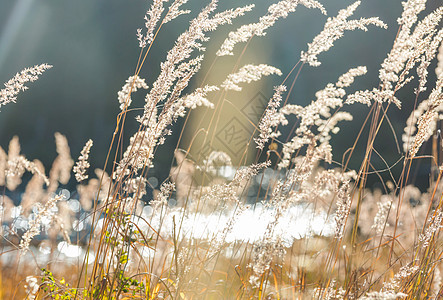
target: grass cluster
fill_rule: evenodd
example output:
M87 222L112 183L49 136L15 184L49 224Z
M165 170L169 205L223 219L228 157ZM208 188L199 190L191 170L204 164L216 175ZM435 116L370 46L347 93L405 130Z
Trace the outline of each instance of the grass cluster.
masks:
M355 79L368 73L366 66L352 66L346 73L320 89L308 106L290 104L294 84L305 68L320 66L322 53L333 47L335 41L351 30L378 30L387 26L378 17L352 18L361 1L355 2L327 19L323 29L307 46L288 74L268 64L242 64L251 39L263 38L268 29L302 6L328 15L322 4L314 0L276 0L255 23L242 25L230 33L214 56L205 52L212 31L254 12L254 4L219 11L217 0L206 1L198 13L185 10L187 0L153 0L145 17L145 27L137 31L140 50L135 69L118 94L120 109L108 153L94 153L93 140L88 141L75 162L71 155L67 138L59 133L55 134L57 157L48 173L39 160L30 161L21 153L18 137L12 139L7 150L0 149L0 169L2 237L0 299L418 299L443 297L443 288L441 279L443 247L440 231L443 226L443 190L439 122L443 108L443 30L441 26L443 6L425 15L426 0L408 0L404 2L394 43L379 69L380 85L348 93ZM215 148L214 135L220 120L220 104L247 84L274 75L283 76L249 137L236 137L228 127L220 139L230 147L243 146L235 158ZM389 123L389 111L401 109L400 89L415 84L414 104L401 139L397 143L401 171L398 176L390 172L391 167L378 171L373 165L374 158L383 159L374 146L382 127ZM156 156L179 118L185 119L180 139L195 108L210 116L209 127L199 130L188 145L175 148L173 167L156 164ZM178 18L186 18L190 12L190 23L167 52L155 81L148 87L141 71L144 64L151 63L149 54L164 26ZM19 93L51 66L44 64L24 70L6 83L0 94L0 107L16 101ZM230 54L237 63L223 82L207 83L207 74L195 79L206 56L214 61ZM343 122L361 127L341 160L335 159L330 141ZM410 182L416 161L431 161L430 185L427 191L421 191ZM107 158L104 168L90 172L89 155L102 155ZM348 167L358 146L365 149L359 168L353 171ZM161 183L149 173L154 168L170 168L170 177ZM353 117L346 109L351 104L367 111L366 119L352 121ZM371 190L365 185L370 174L380 177L381 190ZM146 94L143 108L132 102L131 94L143 89ZM126 122L138 122L138 129L127 141ZM422 145L430 139L433 146L431 154L423 154ZM79 184L72 193L65 187L74 177ZM428 74L435 70L437 80L428 82ZM25 172L32 174L27 182L22 182ZM24 190L16 200L14 190ZM190 83L199 87L190 92Z

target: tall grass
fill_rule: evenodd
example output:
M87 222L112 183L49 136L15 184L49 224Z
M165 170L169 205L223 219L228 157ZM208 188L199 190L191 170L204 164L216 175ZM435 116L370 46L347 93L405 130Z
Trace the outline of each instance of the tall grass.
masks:
M187 18L186 0L153 0L145 18L145 28L137 30L140 52L135 69L118 95L120 107L108 153L94 153L93 141L89 140L74 164L66 137L55 133L57 156L48 174L39 160L30 161L21 154L18 137L12 139L7 152L0 148L0 168L2 239L0 299L365 299L438 299L443 296L441 279L443 246L439 233L443 225L441 139L438 123L443 106L442 7L424 16L426 0L409 0L404 2L394 43L379 70L380 85L351 93L347 92L356 78L367 74L367 67L354 67L318 91L310 104L303 106L288 103L294 84L305 68L320 66L322 53L329 50L337 39L350 30L378 30L387 26L377 17L351 19L359 0L328 19L323 29L307 46L289 74L284 74L276 67L260 63L243 65L242 58L249 49L249 40L263 37L269 28L302 6L327 14L322 5L315 0L283 0L270 5L268 11L254 23L243 25L229 34L215 56L235 55L236 65L223 82L210 85L203 80L194 91L185 94L185 90L200 71L209 39L208 33L248 13L254 13L254 4L219 12L216 0L206 2L168 52L156 80L149 88L141 71L163 26L177 18ZM244 85L273 75L283 76L251 135L245 139L243 149L235 158L214 147L213 129L219 126L220 101L241 90ZM402 137L403 155L399 155L400 175L373 168L373 158L379 155L374 145L386 123L393 128L388 117L389 111L403 107L397 92L406 85L415 85L415 110L411 112ZM211 116L209 126L195 134L205 136L197 143L195 138L183 149L176 146L173 167L156 164L156 156L179 118L190 118L189 112L199 107ZM16 101L18 92L50 66L42 65L19 72L0 92L0 106ZM334 158L330 142L343 120L362 127L340 163ZM416 160L432 161L429 189L424 193L411 184L413 166ZM9 197L19 187L26 170L33 174L16 206ZM106 164L91 177L89 154L106 156ZM149 175L152 168L170 168L170 177L161 183ZM349 164L358 146L366 149L358 170L350 170ZM348 105L356 105L367 112L366 119L352 121L353 115L345 110ZM132 104L131 94L141 89L146 91L144 108L139 109ZM369 174L379 176L384 190L368 189L366 184ZM139 122L139 129L125 142L126 122ZM74 195L65 188L73 171L78 184ZM421 146L432 137L432 154L421 154ZM428 82L428 72L432 72L436 61L437 82ZM289 128L290 137L280 133L285 125ZM383 180L382 172L390 174L392 180ZM423 96L426 88L432 89L427 98ZM255 155L256 159L250 164L246 158ZM248 146L255 144L256 153ZM206 145L211 151L201 151Z

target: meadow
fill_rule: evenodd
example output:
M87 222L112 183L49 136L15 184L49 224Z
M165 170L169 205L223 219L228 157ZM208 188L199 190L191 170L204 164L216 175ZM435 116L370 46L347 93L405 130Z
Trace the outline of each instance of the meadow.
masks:
M22 153L18 135L12 138L7 149L0 148L0 178L1 254L0 299L443 299L442 270L443 243L439 232L443 226L443 143L440 129L443 109L443 6L432 3L434 10L426 9L432 0L405 0L397 20L396 35L392 37L390 48L377 70L379 84L359 89L353 87L355 81L363 85L369 68L351 59L346 72L321 87L306 104L295 103L296 84L306 69L314 69L322 65L322 56L352 30L364 37L366 31L385 30L388 26L377 16L355 18L354 13L360 9L361 1L355 1L332 15L317 0L284 0L271 2L263 14L256 12L254 4L239 6L224 10L217 0L206 0L198 11L189 11L187 0L151 0L144 19L144 27L137 30L133 40L139 44L140 52L134 59L134 69L116 96L115 106L120 108L107 152L94 153L94 140L88 140L80 153L72 153L66 136L54 129L56 156L49 169L31 153ZM268 38L274 25L284 26L285 19L301 9L313 14L329 16L321 29L295 58L288 73L265 62L245 63L245 56L254 50L250 41ZM0 115L38 84L38 78L52 71L52 66L45 63L21 70L0 89ZM234 97L240 97L246 86L272 79L278 82L263 105L235 107ZM187 25L159 62L150 56L165 28L179 21ZM355 131L343 153L336 153L332 140L350 125ZM171 135L178 135L173 161L166 164L157 160ZM214 53L210 53L212 33L226 26L230 31ZM227 74L217 69L216 61L229 58L235 62ZM391 111L406 117L402 133L390 119ZM416 171L426 165L426 188L416 183ZM164 169L170 175L163 182L151 174L153 169ZM144 74L146 63L159 65L158 74ZM106 162L101 166L91 166L90 156L100 156ZM244 15L254 15L255 23L241 23ZM390 156L387 161L379 148L389 148ZM380 137L392 136L391 141L380 144ZM353 118L356 108L364 117ZM367 183L376 180L379 188Z

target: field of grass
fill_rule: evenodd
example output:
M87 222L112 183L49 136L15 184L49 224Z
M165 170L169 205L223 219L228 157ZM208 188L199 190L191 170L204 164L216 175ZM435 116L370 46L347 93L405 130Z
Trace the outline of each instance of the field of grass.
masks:
M443 299L442 270L443 240L439 234L443 226L442 137L439 128L443 110L443 5L429 12L425 0L404 0L395 40L379 69L379 85L355 91L354 80L364 80L368 68L350 61L349 71L319 89L307 106L293 104L294 85L305 69L319 67L323 53L331 49L336 41L350 31L383 30L387 25L377 17L353 18L354 12L359 9L359 0L331 16L317 0L274 0L263 15L256 15L256 22L237 26L245 14L257 14L253 4L221 10L217 0L205 1L199 11L188 12L186 0L151 0L145 19L145 27L136 31L141 54L134 58L135 69L118 94L119 112L108 153L94 153L94 140L87 141L81 153L71 153L67 137L55 132L56 158L48 172L39 160L28 160L33 154L21 154L19 137L11 139L8 150L0 148L0 183L1 249L0 299ZM324 27L295 59L291 71L285 75L278 67L263 63L245 64L243 60L252 39L265 39L270 27L282 22L300 6L328 16ZM247 84L267 80L269 76L281 77L255 122L251 117L247 125L236 125L236 118L224 123L221 107ZM159 74L143 74L142 66L151 62L150 52L164 27L179 18L189 18L189 25L166 52ZM51 71L51 65L41 64L18 72L0 91L0 110L20 100L20 93L33 81ZM374 146L386 128L390 131L398 156L395 165L402 172L391 172L392 168ZM336 156L330 142L343 126L354 126L356 130L343 157ZM180 136L171 165L159 165L156 160L173 131ZM212 32L235 21L235 25L216 53L206 53ZM209 83L209 75L217 72L215 61L231 54L235 67L219 82ZM413 181L418 162L431 165L427 190L420 190ZM408 119L401 133L396 133L388 115L393 110L400 110ZM405 98L398 95L412 86L413 111L402 111ZM169 169L169 177L161 183L150 171L154 168ZM106 157L105 166L90 166L89 155ZM368 176L379 177L380 189L367 187ZM364 110L366 117L353 119L349 106ZM350 161L355 161L356 148L363 154L356 170L350 169ZM145 93L145 103L131 102L133 93ZM126 123L138 124L137 132L127 132ZM387 168L374 167L374 160L385 162ZM253 129L240 134L238 129L248 126ZM148 87L144 78L157 78ZM194 133L185 129L199 123ZM212 67L201 69L207 59ZM183 128L173 125L182 118ZM425 144L431 145L430 153L426 153ZM75 191L68 188L75 179ZM243 109L235 114L247 114Z

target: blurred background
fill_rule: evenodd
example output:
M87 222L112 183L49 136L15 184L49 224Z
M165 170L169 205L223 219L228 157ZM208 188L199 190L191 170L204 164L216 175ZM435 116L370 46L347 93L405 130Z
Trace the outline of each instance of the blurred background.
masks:
M19 136L23 154L29 159L39 158L49 170L55 155L54 132L60 132L68 137L72 155L75 160L88 138L95 140L90 159L93 168L102 168L114 128L119 107L117 93L130 75L134 73L139 53L136 29L144 26L143 17L151 2L140 0L78 0L74 1L52 0L0 0L0 82L6 82L23 68L46 62L55 67L43 74L37 82L28 84L29 90L19 94L17 103L2 107L0 114L0 146L7 150L9 140L15 135ZM368 75L358 79L349 91L372 88L378 85L378 68L392 45L398 27L396 21L402 10L401 1L365 0L352 18L378 16L389 26L388 30L373 27L367 32L346 32L330 51L319 56L322 66L315 68L305 66L290 97L290 102L305 105L314 99L314 94L329 82L333 82L350 68L362 65L368 66ZM298 60L300 53L322 28L326 19L318 10L309 10L300 6L297 11L268 30L267 36L253 39L239 65L266 63L281 69L284 77ZM159 64L194 14L182 16L163 27L140 75L150 86L158 75ZM272 75L257 84L246 86L241 94L228 94L231 105L224 105L224 114L244 110L247 103L254 101L260 103L272 96L272 87L283 79ZM351 146L369 110L366 106L357 104L346 109L354 114L354 121L343 123L340 132L333 139L334 159L340 162L343 153ZM255 21L265 12L270 1L256 1L256 9L213 34L207 49L203 70L208 70L215 57L215 52L228 33L239 25ZM414 104L413 82L398 95L404 106L401 111L391 106L389 115L397 138L400 142L405 122ZM157 166L170 165L183 121L179 121L173 128L174 133L158 153L153 174L161 180L168 176L168 168ZM393 165L403 154L397 151L393 131L385 124L375 146L389 165ZM218 69L208 79L208 83L220 83L236 63L236 57L224 57L217 60ZM346 0L322 1L330 16L335 16L338 11L354 2ZM428 180L429 162L423 159L414 176L421 186L426 186ZM190 131L184 141L184 148L200 126L191 120L186 129ZM249 4L254 1L229 1L220 2L220 9ZM133 118L133 114L126 123L126 138L132 135L138 125ZM133 107L143 107L144 92L140 91L133 96ZM364 145L361 146L350 166L357 169L363 155ZM202 1L190 0L186 7L196 12L201 7ZM431 65L428 91L432 90L435 76ZM188 92L201 84L204 76L199 76L192 84ZM374 165L381 169L386 167L382 160L374 156ZM430 1L428 12L439 6L438 1ZM227 149L231 156L237 155L237 149ZM374 175L369 185L377 185L378 180ZM236 55L242 51L243 45L236 47ZM190 119L200 117L198 110ZM247 125L247 120L236 120ZM255 116L246 113L252 121ZM400 171L400 165L393 172Z

